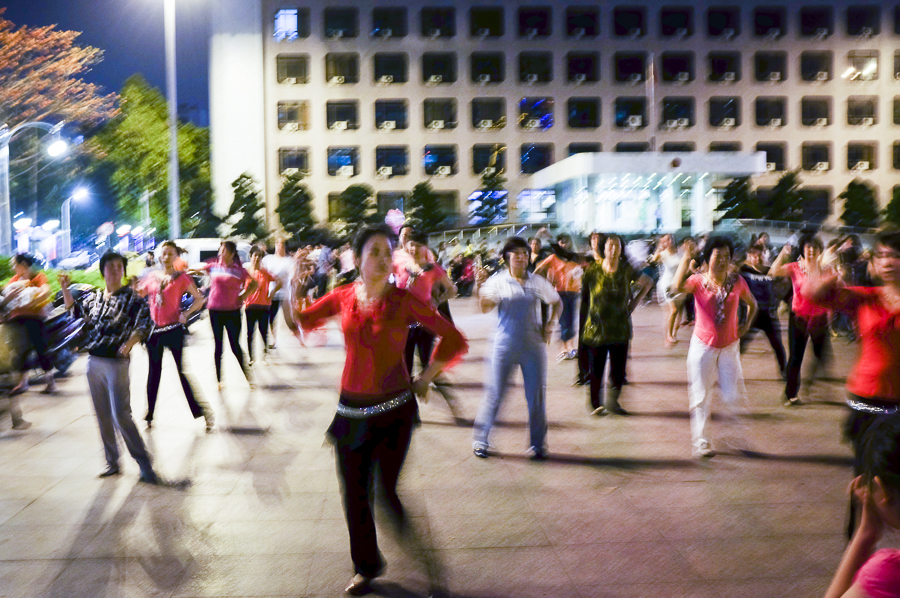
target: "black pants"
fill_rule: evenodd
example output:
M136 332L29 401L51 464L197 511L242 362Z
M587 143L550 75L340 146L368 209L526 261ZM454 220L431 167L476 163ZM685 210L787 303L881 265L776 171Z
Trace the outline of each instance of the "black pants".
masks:
M281 304L281 300L276 299L272 299L271 304L268 309L268 325L274 328L275 324L276 317L280 308Z
M169 349L173 357L182 387L189 407L194 418L199 418L204 414L204 410L196 399L191 382L183 370L183 357L184 341L186 329L181 326L162 332L151 334L146 343L149 361L149 369L147 385L148 409L145 421L152 421L158 394L162 370L162 362L165 348Z
M244 309L247 327L247 339L248 357L251 362L253 361L253 349L255 333L258 328L263 342L263 352L267 354L268 348L269 306L248 306Z
M808 341L812 342L813 352L817 362L816 367L823 362L826 356L826 344L828 336L828 321L826 315L817 316L808 320L804 318L796 316L791 312L789 323L789 345L790 355L787 368L787 380L785 394L788 399L797 397L800 386L801 368L805 351Z
M221 382L221 364L223 352L223 332L227 332L230 347L245 374L248 374L244 361L244 355L239 343L239 337L242 325L241 310L209 310L210 321L214 339L214 354L217 380Z
M589 357L589 366L588 377L590 385L590 395L591 405L595 410L602 405L603 374L608 356L610 364L610 372L609 376L611 389L621 390L625 380L626 367L628 351L628 343L613 343L597 346L586 346Z
M45 372L49 372L53 370L52 360L49 354L48 341L48 337L43 318L39 317L21 316L11 322L24 328L31 344L37 354L39 363L41 367Z
M410 328L404 352L407 368L411 376L413 370L415 354L417 351L423 370L428 367L435 339L435 336L422 326L417 326Z
M778 364L780 372L785 373L786 363L785 351L781 337L780 326L777 314L773 314L768 310L760 309L757 314L749 332L740 339L740 351L743 355L747 347L756 334L751 330L756 329L764 332L775 354Z

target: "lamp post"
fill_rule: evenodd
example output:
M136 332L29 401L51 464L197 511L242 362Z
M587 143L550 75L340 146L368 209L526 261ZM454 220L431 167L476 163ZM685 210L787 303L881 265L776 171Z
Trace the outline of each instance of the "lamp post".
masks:
M63 237L62 258L68 257L71 253L71 222L70 218L71 204L72 200L79 200L87 197L88 193L86 189L79 187L69 197L64 200L61 210L61 224L63 232Z
M175 0L164 0L164 7L167 86L168 113L170 134L169 171L169 204L170 238L177 239L181 237L180 218L180 199L178 153L178 142L177 135L178 131L176 70L175 31L176 20L175 9Z
M57 136L64 123L53 125L37 121L38 122L27 122L10 129L5 124L0 127L0 255L10 255L12 250L12 237L9 180L9 144L15 135L24 129L33 128L41 129ZM48 154L54 157L63 153L66 148L66 143L57 138L48 148Z

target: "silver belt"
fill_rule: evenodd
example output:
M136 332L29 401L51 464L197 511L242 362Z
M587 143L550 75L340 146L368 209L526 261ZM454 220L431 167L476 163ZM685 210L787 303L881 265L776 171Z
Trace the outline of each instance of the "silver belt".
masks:
M408 402L412 399L412 392L408 391L404 393L386 401L372 406L358 408L338 403L337 408L337 414L347 418L358 419L363 419L392 410Z
M873 405L869 403L848 398L847 403L853 410L875 414L883 414L888 415L900 413L900 406L888 407L884 407Z

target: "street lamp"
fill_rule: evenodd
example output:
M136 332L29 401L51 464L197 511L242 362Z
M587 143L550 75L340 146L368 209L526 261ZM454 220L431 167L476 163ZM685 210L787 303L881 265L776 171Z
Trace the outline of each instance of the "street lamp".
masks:
M5 124L0 127L0 255L10 255L12 251L12 239L9 182L9 144L15 135L25 129L32 128L41 129L48 132L55 137L48 149L48 153L55 158L66 150L66 143L58 137L63 124L63 122L53 125L37 121L23 123L11 129Z
M168 113L170 131L169 174L169 204L170 238L177 239L181 237L180 220L180 200L178 154L178 134L176 70L175 32L176 19L175 10L175 0L164 0L164 10L166 61Z
M62 258L68 257L71 253L71 228L70 213L72 200L81 200L87 198L89 194L88 190L83 187L77 187L69 197L64 200L61 210L61 224L63 231Z

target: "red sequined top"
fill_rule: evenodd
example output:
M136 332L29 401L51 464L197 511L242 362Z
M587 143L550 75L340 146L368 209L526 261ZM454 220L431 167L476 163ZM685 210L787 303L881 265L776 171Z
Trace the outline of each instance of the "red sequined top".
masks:
M297 319L304 330L314 329L330 317L340 314L347 354L341 382L341 395L364 406L382 402L384 396L411 389L411 382L404 359L404 351L410 324L418 323L440 338L432 354L432 360L452 362L462 357L468 350L466 339L457 328L438 313L432 306L425 303L406 290L390 287L383 297L364 307L360 305L356 295L356 284L348 284L334 290L300 313Z

